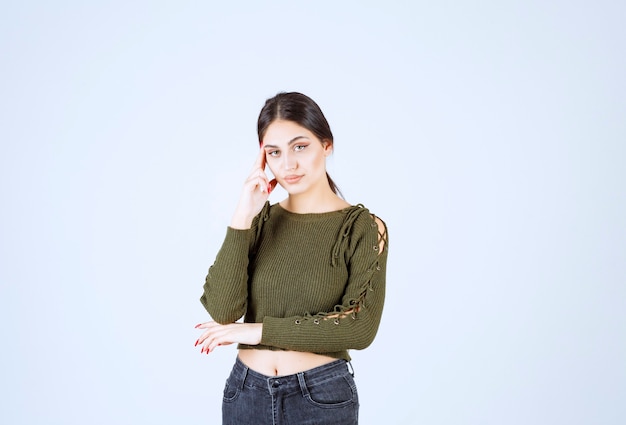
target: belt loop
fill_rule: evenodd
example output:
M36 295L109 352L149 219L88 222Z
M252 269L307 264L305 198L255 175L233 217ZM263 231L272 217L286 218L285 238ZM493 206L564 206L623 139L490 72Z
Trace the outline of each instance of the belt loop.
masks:
M242 391L248 374L249 369L246 365L242 363L243 367L243 371L241 375L240 385L239 389Z
M354 378L355 375L353 366L352 365L350 361L347 361L348 368L349 372L352 376Z
M309 392L304 378L304 372L301 372L297 374L297 376L302 393L304 397L308 397L309 396Z

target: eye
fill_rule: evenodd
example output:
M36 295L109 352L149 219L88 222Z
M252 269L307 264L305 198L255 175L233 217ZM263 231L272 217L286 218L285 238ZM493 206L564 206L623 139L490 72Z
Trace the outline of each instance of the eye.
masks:
M297 145L295 146L294 147L294 151L297 152L304 150L307 146L308 145Z
M279 156L280 152L281 151L275 150L270 150L272 151L268 151L267 154L272 157L276 157Z

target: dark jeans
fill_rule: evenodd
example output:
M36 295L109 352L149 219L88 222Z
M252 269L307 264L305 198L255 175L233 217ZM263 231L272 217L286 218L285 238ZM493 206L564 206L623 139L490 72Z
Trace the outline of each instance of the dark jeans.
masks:
M292 375L274 377L266 376L250 369L237 359L225 386L222 411L223 417L223 425L326 425L356 425L358 421L358 397L355 383L345 360L337 360L328 364L303 372Z

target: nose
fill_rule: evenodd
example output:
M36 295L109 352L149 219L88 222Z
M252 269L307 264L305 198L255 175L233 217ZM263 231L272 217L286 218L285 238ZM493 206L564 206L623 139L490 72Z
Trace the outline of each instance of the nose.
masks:
M297 161L294 155L289 153L288 153L283 156L284 160L284 166L285 170L293 170L297 168Z

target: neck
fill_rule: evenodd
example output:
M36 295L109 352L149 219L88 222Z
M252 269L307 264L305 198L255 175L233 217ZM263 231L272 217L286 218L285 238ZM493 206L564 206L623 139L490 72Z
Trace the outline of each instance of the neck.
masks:
M315 194L309 193L296 194L294 195L290 194L287 198L280 203L283 208L291 212L302 214L311 213L320 213L334 211L350 206L346 201L342 199L331 190L329 186L326 189Z

